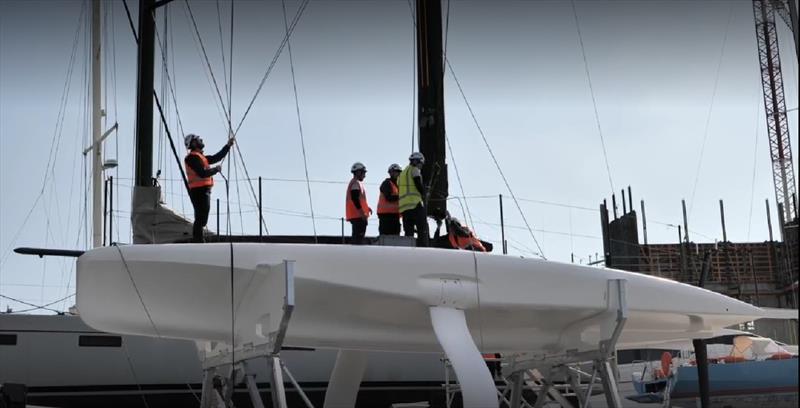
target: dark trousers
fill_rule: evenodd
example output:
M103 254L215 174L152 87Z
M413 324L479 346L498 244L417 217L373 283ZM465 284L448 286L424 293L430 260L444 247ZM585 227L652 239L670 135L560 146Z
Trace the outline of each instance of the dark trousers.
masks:
M359 218L348 220L351 224L352 228L351 239L351 243L355 245L359 245L363 244L364 239L368 222L367 220Z
M203 231L207 223L209 215L211 200L211 187L198 187L189 190L190 199L194 209L193 242L200 243L205 242Z
M379 222L379 235L400 235L401 228L400 219L400 214L378 214Z
M416 227L417 237L417 247L425 247L429 246L429 237L426 208L420 203L413 209L402 212L403 218L402 224L405 236L413 237L415 229Z

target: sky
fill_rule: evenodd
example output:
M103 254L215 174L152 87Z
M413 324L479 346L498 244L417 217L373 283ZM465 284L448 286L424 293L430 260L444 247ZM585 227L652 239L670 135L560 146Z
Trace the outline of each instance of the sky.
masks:
M645 201L649 242L675 242L682 219L681 199L688 201L690 238L698 243L720 240L719 199L723 199L729 241L765 241L768 236L764 199L770 200L773 224L777 225L751 1L574 1L565 1L445 1L447 57L452 67L444 81L451 212L468 221L483 239L500 243L498 194L504 195L504 214L510 254L534 258L537 251L554 261L586 263L603 252L598 205L630 185L636 210ZM311 1L303 11L291 37L292 62L285 47L255 100L253 96L286 32L281 1L193 1L189 4L202 40L201 48L185 1L177 0L157 13L159 40L169 44L156 50L156 88L165 103L169 129L179 146L184 133L200 133L212 153L226 141L228 88L234 124L240 122L249 104L254 101L236 137L241 155L222 163L232 186L228 196L219 177L213 195L224 209L230 201L232 233L258 234L257 210L243 166L253 179L262 176L266 225L271 234L339 234L350 165L357 160L367 165L367 196L374 207L379 186L390 163L405 165L415 134L414 25L408 0ZM0 294L38 305L61 300L48 307L60 311L73 304L74 260L15 255L10 250L20 246L85 249L91 241L86 232L88 178L82 153L89 140L89 30L86 1L0 1ZM119 160L119 167L105 174L114 177L113 241L129 244L137 49L121 2L104 2L103 88L104 130L117 122L120 129L105 141L105 157ZM191 205L179 182L180 174L156 115L154 161L168 206L192 219ZM778 20L787 108L798 107L797 60L788 28ZM797 157L797 112L789 113L793 155ZM0 296L0 310L29 308L23 304ZM302 2L286 0L286 12L290 23ZM377 235L377 218L372 218L367 233ZM208 227L216 229L217 212L213 207ZM305 183L304 149L312 199ZM508 181L507 188L489 150ZM129 1L136 20L136 1Z

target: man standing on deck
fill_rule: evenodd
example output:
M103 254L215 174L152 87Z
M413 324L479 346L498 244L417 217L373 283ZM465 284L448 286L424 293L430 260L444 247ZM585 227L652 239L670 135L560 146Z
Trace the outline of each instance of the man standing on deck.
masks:
M379 221L379 235L400 235L401 228L400 223L399 198L399 192L397 184L397 179L402 170L398 164L393 164L388 168L389 177L384 180L380 187L380 193L377 210Z
M359 162L355 162L351 167L351 172L353 176L348 185L346 197L346 218L351 224L352 228L351 239L351 243L355 245L361 245L364 239L368 222L368 217L372 212L367 202L365 189L363 183L367 171L365 165Z
M428 247L429 241L427 218L427 213L423 199L426 195L425 187L422 181L421 169L424 163L424 156L418 152L414 152L409 157L409 164L401 173L398 178L399 202L399 210L402 214L404 235L412 238L416 227L417 237L417 247Z
M184 160L189 191L189 196L194 209L193 242L201 243L205 242L203 231L207 223L211 204L211 189L214 183L213 176L221 171L221 166L210 167L210 165L221 161L227 154L234 142L234 138L230 138L225 146L216 154L206 156L203 151L205 146L201 137L194 134L187 134L184 139L185 146L189 151Z

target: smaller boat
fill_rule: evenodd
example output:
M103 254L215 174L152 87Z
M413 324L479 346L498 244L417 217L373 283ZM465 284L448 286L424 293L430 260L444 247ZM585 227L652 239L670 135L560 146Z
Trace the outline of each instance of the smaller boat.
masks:
M771 339L744 332L726 330L727 334L707 340L709 368L709 385L712 407L740 408L763 407L796 407L798 403L798 354ZM636 394L625 397L634 402L660 404L665 407L696 407L699 399L698 371L692 356L688 351L692 348L688 344L674 352L664 351L660 361L645 364L642 370L631 375Z

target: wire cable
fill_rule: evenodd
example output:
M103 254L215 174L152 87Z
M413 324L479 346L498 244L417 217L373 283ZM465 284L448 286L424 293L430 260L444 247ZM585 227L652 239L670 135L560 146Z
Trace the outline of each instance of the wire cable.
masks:
M282 0L282 8L287 41L286 42L290 65L290 69L296 110L298 129L300 138L307 192L315 242L318 243L316 223L314 215L313 200L308 168L308 163L303 130L296 80L291 43L289 39L290 34L286 10L285 0Z
M571 4L577 32L586 74L594 111L595 120L599 135L609 182L612 194L616 191L614 186L605 143L598 111L597 105L589 68L588 60L586 55L585 48L580 27L579 19L574 0L571 0Z
M696 172L689 204L688 218L691 218L697 188L701 171L706 143L708 138L711 119L716 97L718 85L723 59L731 22L733 18L734 3L731 3L726 27L723 35L722 44L715 73L715 78L713 84L711 98L705 122L699 158L696 168Z

